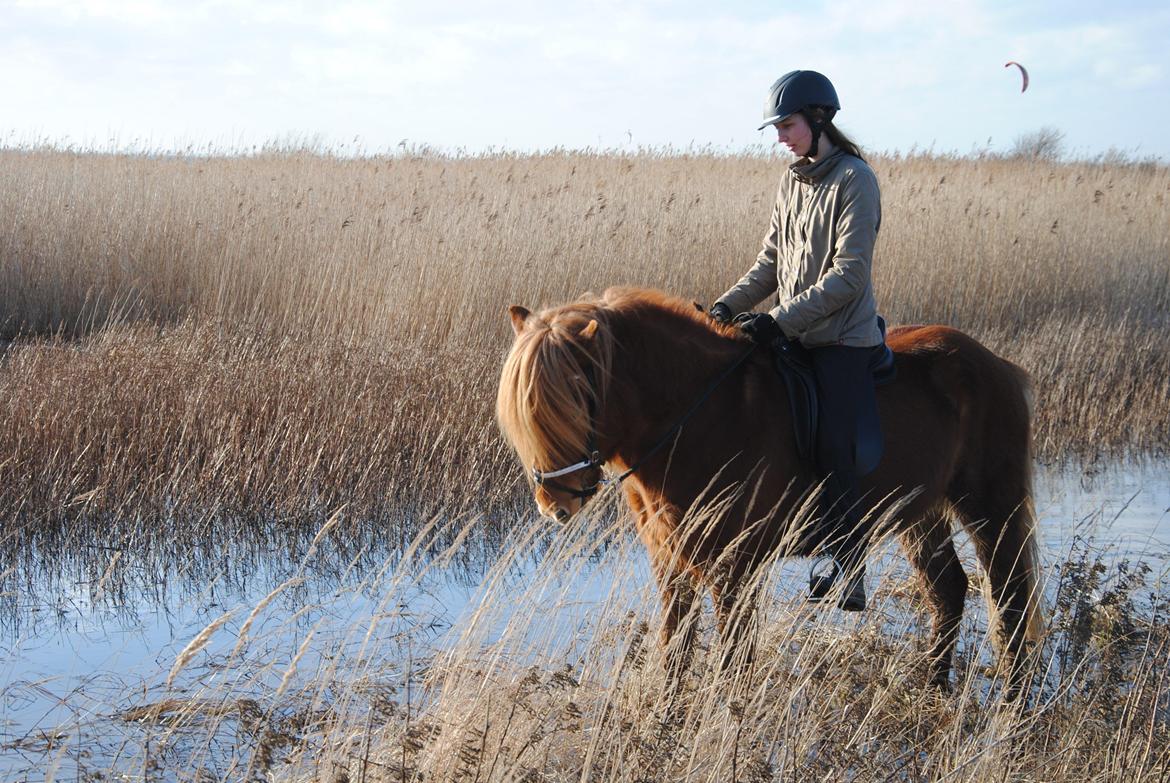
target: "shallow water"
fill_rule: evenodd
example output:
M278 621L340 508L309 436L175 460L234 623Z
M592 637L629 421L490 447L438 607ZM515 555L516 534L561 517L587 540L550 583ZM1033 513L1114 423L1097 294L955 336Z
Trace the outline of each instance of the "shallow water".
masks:
M242 587L224 580L172 590L162 598L132 598L118 606L91 600L89 585L28 598L19 632L0 639L0 773L33 780L66 777L115 762L122 745L133 744L134 728L110 717L126 709L178 693L190 698L227 688L243 693L271 692L282 687L313 688L314 678L358 679L389 661L405 667L469 632L484 644L505 631L514 640L531 634L534 655L554 638L587 645L597 631L591 626L597 614L653 616L649 570L643 558L631 564L628 556L619 566L607 557L552 576L532 591L532 561L497 571L432 569L420 575L390 570L377 577L355 574L328 581L296 568L256 574ZM1143 561L1152 568L1151 582L1166 584L1170 558L1170 462L1112 466L1092 475L1066 469L1038 468L1035 487L1043 552L1048 561L1087 546L1112 561ZM168 688L165 681L180 652L206 627L230 611L230 615ZM256 643L238 647L240 631L255 608L273 587L291 577L299 578L252 619L249 636ZM797 598L803 589L804 563L794 562L783 565L778 589ZM516 603L490 601L492 615L470 619L484 593L518 596ZM900 567L888 548L873 570Z
M1089 539L1115 557L1149 560L1157 568L1164 567L1170 557L1170 461L1155 461L1123 466L1113 466L1089 473L1058 468L1040 468L1036 471L1034 488L1043 550L1051 553L1067 552L1074 538Z

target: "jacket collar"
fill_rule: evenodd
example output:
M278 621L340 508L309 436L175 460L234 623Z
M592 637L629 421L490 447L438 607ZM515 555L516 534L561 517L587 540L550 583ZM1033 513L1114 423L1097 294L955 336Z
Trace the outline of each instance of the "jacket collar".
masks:
M806 158L802 158L790 165L789 169L797 180L810 184L815 184L831 172L846 154L840 149L834 149L830 154L814 162ZM822 136L821 143L825 144L827 140Z

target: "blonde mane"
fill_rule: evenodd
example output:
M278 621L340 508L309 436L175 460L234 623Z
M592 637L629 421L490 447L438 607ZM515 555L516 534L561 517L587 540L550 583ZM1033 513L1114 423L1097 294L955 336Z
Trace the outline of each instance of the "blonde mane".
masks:
M673 315L698 324L704 331L722 331L690 304L652 289L610 288L601 297L589 296L584 300L530 314L504 361L497 398L497 419L526 469L552 470L574 463L586 456L589 432L598 424L590 421L589 401L596 393L595 410L602 410L610 383L614 350L613 323L636 311ZM592 366L594 384L586 376L586 366ZM598 322L595 329L588 327L592 321Z
M527 469L552 470L583 459L591 425L589 419L590 401L596 393L599 408L612 362L612 339L607 328L608 318L602 299L590 299L530 315L505 360L497 397L497 416L501 427ZM598 389L593 389L587 375L585 362L592 366ZM581 334L595 320L599 325L590 338Z

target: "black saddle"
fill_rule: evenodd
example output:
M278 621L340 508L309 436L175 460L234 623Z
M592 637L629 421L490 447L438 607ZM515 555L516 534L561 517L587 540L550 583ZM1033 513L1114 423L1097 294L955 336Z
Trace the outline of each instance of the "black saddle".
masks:
M808 349L796 341L780 340L773 348L775 366L788 391L796 445L800 457L811 464L815 461L815 449L818 421L818 403L817 384ZM884 446L876 402L876 394L871 393L869 401L859 412L857 430L854 434L854 454L856 475L863 476L872 471L880 461ZM884 342L874 347L869 364L873 375L875 388L892 382L896 376L895 356L884 340L886 329L885 320L879 317L879 324Z

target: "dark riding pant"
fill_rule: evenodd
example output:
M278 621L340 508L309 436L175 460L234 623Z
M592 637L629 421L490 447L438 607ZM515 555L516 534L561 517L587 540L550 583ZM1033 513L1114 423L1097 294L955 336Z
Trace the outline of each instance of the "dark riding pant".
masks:
M821 517L816 536L824 551L851 565L863 557L872 524L862 522L865 510L860 503L856 454L859 414L866 406L874 406L874 380L869 364L874 348L830 345L809 349L818 389L819 411L815 457L818 477L825 482L820 504Z

